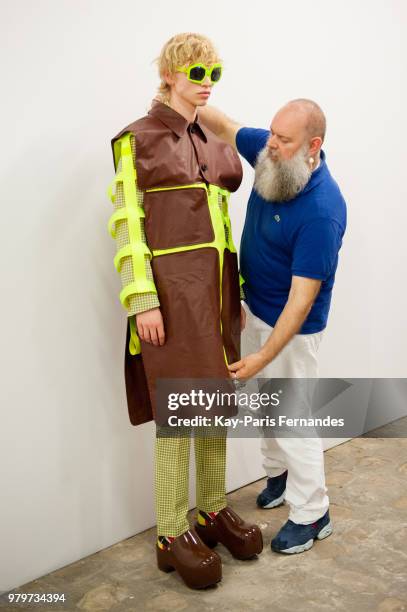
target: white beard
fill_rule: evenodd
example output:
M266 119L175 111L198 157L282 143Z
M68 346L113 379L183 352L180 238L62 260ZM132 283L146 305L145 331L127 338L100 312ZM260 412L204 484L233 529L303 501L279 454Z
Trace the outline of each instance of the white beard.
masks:
M267 201L282 202L292 200L306 186L311 176L312 172L306 160L307 152L307 145L304 145L290 160L272 160L269 155L267 145L259 152L255 166L255 176L254 187L261 197Z

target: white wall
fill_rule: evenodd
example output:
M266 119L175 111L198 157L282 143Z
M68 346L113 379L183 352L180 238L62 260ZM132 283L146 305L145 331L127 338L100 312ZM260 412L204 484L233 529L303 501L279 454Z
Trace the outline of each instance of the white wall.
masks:
M112 209L105 190L113 175L110 138L124 126L146 112L158 81L152 61L165 41L176 32L198 29L216 41L225 61L225 76L213 94L212 102L246 125L268 127L274 111L288 99L301 96L316 98L328 116L327 161L349 204L349 226L341 255L329 326L321 351L321 373L325 376L406 376L405 273L406 182L400 168L405 141L401 71L401 29L406 17L405 3L393 1L291 2L207 2L197 5L187 1L140 3L128 0L37 0L3 1L0 26L2 90L1 134L2 212L2 392L0 540L0 591L9 589L105 547L154 524L152 477L153 424L133 428L128 421L122 370L126 316L118 300L120 281L113 267L114 245L105 228ZM257 440L234 442L229 458L229 489L262 477ZM252 178L252 170L245 164L245 180L231 207L236 239L241 229Z

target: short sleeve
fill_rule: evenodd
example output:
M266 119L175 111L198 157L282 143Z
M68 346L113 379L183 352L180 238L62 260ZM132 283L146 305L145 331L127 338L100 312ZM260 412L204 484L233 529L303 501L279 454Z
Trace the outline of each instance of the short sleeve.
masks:
M258 153L262 150L266 144L270 134L268 130L256 128L250 128L244 127L239 129L236 135L236 144L238 151L248 162L253 168L258 155Z
M318 279L323 281L327 279L335 269L337 263L338 255L342 242L343 230L339 224L331 219L327 218L313 220L307 223L302 226L296 239L293 250L292 268L292 275Z

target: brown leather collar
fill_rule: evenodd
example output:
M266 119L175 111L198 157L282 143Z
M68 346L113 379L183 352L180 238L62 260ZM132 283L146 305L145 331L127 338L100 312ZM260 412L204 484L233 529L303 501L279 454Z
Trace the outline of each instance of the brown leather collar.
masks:
M153 100L151 108L148 113L148 114L157 118L176 134L180 138L185 135L186 131L188 130L199 135L204 142L207 142L207 138L202 126L199 122L197 117L193 123L189 123L182 115L167 105L157 100Z

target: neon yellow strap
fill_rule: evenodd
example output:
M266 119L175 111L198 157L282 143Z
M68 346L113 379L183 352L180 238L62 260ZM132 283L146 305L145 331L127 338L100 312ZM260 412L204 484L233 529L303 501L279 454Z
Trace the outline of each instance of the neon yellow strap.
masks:
M137 293L137 294L144 293L156 293L155 285L153 281L146 279L140 279L125 286L121 291L119 297L121 302L123 306L127 309L129 308L128 299L130 295Z
M240 273L239 271L239 286L242 286L245 282L244 278L243 277Z
M135 170L133 166L133 160L130 139L130 132L122 138L122 167L123 187L125 204L126 208L134 208L136 211L140 208L137 201L136 180L137 178ZM140 225L129 219L129 233L130 241L135 240L141 241Z
M107 191L108 196L109 198L112 202L113 204L115 201L115 196L113 193L113 187L116 183L116 181L114 178L113 180L109 185Z
M131 355L141 354L141 344L137 332L135 316L131 316L129 319L130 330L129 351Z
M233 237L232 233L231 222L228 211L229 205L229 203L230 193L224 190L220 190L222 194L225 198L226 207L226 211L224 215L224 219L228 230L228 245L231 252L236 253L236 248L233 241Z
M138 205L136 184L137 174L133 164L133 157L131 147L131 133L126 133L121 139L121 150L122 170L117 178L123 182L123 189L126 213L128 224L129 244L124 247L116 254L114 262L117 270L120 271L122 258L127 256L131 256L133 272L134 282L122 291L121 296L125 295L126 298L121 298L122 303L126 305L126 301L129 294L128 287L133 287L133 291L142 292L150 291L157 293L154 283L146 279L145 262L145 254L151 259L152 255L146 243L142 241L141 237L140 218L144 216L144 212L141 206ZM145 287L148 285L149 289L144 289L137 291L136 286ZM112 225L116 221L113 217Z
M224 189L218 186L216 186L217 191L228 198L229 198L230 194L230 192L226 189Z
M119 171L121 172L117 172L114 178L109 186L109 188L113 188L113 185L116 183L123 182L123 176L124 178L123 171ZM137 177L135 168L132 165L132 169L131 174L136 182L137 178Z
M115 196L113 193L113 188L118 182L122 182L123 180L123 173L118 171L112 181L109 185L107 191L109 197L111 200L113 204L115 200ZM136 179L135 169L134 171L134 176Z
M127 212L124 206L114 212L111 216L108 223L108 230L110 234L113 238L116 238L116 231L115 224L117 221L127 219Z
M202 188L206 190L207 192L207 185L204 183L195 183L193 184L184 185L178 186L166 187L156 188L152 188L146 189L146 192L171 191L174 190L186 189L195 188Z
M215 236L214 246L217 247L219 259L219 272L220 302L220 314L222 311L222 289L223 267L225 242L224 219L223 214L219 207L219 199L218 194L223 191L218 186L210 185L208 189L208 201L210 214ZM228 365L228 362L225 348L223 344L223 352L226 365ZM221 317L220 318L220 328L221 338L223 335L223 327Z
M140 206L137 212L133 209L128 209L125 207L121 207L114 212L111 216L108 223L108 228L109 232L113 238L116 238L116 233L115 222L126 219L128 220L134 217L134 221L136 221L140 218L145 218L145 212Z
M116 269L120 274L122 265L122 260L126 257L132 256L133 270L135 271L134 280L146 278L145 271L145 264L144 255L147 255L151 259L152 255L146 243L128 244L121 248L116 254L114 258L114 264Z
M114 159L115 169L116 171L118 167L121 154L121 138L120 138L114 142L113 147Z

